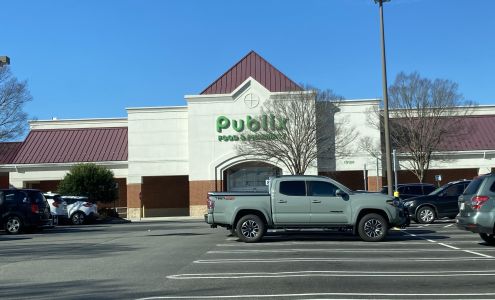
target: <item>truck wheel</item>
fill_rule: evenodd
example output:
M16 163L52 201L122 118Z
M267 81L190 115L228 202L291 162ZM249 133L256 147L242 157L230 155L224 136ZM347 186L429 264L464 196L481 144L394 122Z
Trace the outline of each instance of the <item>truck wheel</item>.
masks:
M371 242L375 242L383 240L386 236L388 229L388 225L385 219L379 214L372 213L366 215L361 218L358 225L358 233L360 237L363 241Z
M495 235L493 234L480 233L479 235L487 244L491 245L495 245Z
M436 218L434 209L430 206L425 206L421 208L420 208L417 213L416 218L420 224L430 224L434 222L435 218Z
M253 215L246 215L239 219L236 225L236 231L237 235L241 241L243 241L247 243L251 243L260 241L264 235L266 230L266 226L259 216Z

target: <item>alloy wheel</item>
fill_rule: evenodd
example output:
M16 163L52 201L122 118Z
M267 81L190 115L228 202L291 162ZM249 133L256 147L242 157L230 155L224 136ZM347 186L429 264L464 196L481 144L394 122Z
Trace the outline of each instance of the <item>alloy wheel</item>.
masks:
M7 231L11 233L15 233L19 232L20 226L21 228L20 220L16 218L12 218L7 221L6 226Z
M431 223L434 219L434 214L432 210L429 209L425 209L420 212L420 218L422 222L427 223Z
M246 220L243 224L242 222L241 230L241 234L246 237L250 238L254 238L255 237L259 234L260 230L260 228L258 224L255 221L251 220Z
M364 231L366 235L372 238L378 237L382 235L383 233L383 226L381 222L379 220L375 219L369 219L364 225Z

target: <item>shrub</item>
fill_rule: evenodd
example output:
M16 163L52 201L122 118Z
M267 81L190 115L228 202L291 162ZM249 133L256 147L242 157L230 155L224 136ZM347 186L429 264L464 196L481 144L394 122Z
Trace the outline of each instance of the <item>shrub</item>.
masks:
M58 187L58 192L63 195L86 196L88 200L95 203L95 202L99 201L103 203L109 203L113 201L117 198L117 190L113 172L101 166L90 163L80 164L73 167L60 183Z

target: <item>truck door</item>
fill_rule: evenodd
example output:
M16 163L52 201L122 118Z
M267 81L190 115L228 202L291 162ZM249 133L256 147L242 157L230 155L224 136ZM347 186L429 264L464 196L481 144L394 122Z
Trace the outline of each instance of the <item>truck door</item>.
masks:
M309 224L310 220L310 204L309 199L306 195L306 184L304 180L284 180L279 182L278 192L275 193L272 200L273 210L273 217L275 224Z
M310 209L311 213L310 222L313 224L348 224L350 217L349 201L340 196L335 195L338 187L329 182L323 181L308 181L308 194L310 201Z

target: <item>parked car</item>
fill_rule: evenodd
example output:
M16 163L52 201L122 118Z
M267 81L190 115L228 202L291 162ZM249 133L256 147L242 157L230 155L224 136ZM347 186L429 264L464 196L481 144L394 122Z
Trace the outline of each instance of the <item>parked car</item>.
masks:
M0 221L7 233L11 234L15 234L40 228L53 226L52 219L50 212L49 205L47 201L39 190L25 189L0 189Z
M44 194L44 196L48 202L49 204L51 214L53 218L54 224L56 225L62 222L65 222L68 218L67 205L66 201L63 200L59 194L49 192Z
M491 173L476 178L469 184L463 194L458 199L459 213L456 217L456 222L458 228L476 233L488 244L495 245L495 173Z
M426 183L407 183L405 184L398 184L397 189L399 193L399 198L403 200L409 198L423 195L427 195L432 192L436 189L435 185ZM384 186L380 192L383 194L388 194L388 187Z
M455 218L459 211L458 202L458 197L463 193L470 181L466 180L450 182L438 188L434 191L427 195L409 198L404 202L404 206L407 208L412 220L418 223L427 224L432 223L437 219L447 217L453 219Z
M67 213L68 217L72 224L77 225L81 225L90 221L92 221L97 218L98 214L97 210L97 206L95 203L89 202L87 197L81 196L61 196L61 199L67 203Z

